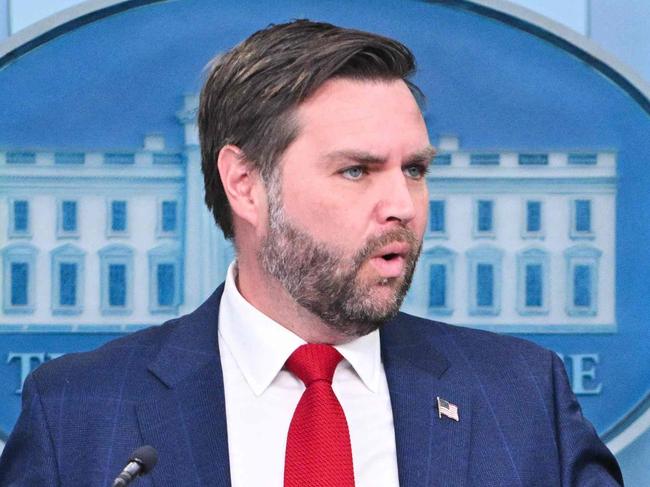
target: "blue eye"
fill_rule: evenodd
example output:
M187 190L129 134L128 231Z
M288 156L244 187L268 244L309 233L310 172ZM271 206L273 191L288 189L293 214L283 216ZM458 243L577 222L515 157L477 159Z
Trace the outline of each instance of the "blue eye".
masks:
M346 169L342 171L343 176L351 180L357 180L361 178L363 176L364 172L363 168L359 166L355 166Z
M414 179L419 179L423 177L426 173L427 172L425 167L418 165L412 165L405 168L404 171L407 176Z

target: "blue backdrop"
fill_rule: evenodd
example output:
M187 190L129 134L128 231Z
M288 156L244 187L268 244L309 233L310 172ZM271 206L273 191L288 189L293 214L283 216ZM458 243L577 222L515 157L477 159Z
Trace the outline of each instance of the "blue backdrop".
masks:
M414 51L420 66L415 80L427 96L426 118L433 142L442 134L459 134L464 150L487 151L495 148L529 152L583 148L593 151L615 151L617 155L615 263L616 329L610 333L540 333L520 335L563 354L572 368L571 355L598 354L598 364L588 360L580 365L587 388L602 385L600 393L579 396L586 414L606 440L612 439L647 411L650 376L650 328L645 317L650 293L650 246L644 244L650 239L650 120L647 100L611 68L572 45L518 19L495 14L470 2L309 1L243 2L196 0L125 2L112 10L75 20L44 37L39 37L0 60L0 150L91 150L140 147L144 135L153 132L163 135L168 150L182 152L186 141L176 116L183 103L183 94L199 92L204 65L213 57L269 23L304 17L377 32L399 39ZM0 432L9 433L18 414L21 373L53 354L93 348L120 333L59 331L46 321L34 323L21 314L3 313L0 324ZM650 457L650 440L648 430L632 445L618 454L633 479ZM0 165L0 190L7 205L13 195L15 176L8 164ZM6 233L0 236L0 246L6 248L15 241ZM570 368L572 379L581 372Z

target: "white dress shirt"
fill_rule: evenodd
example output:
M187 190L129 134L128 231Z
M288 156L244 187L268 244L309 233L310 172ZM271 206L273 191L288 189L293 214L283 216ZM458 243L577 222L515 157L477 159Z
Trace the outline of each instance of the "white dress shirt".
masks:
M283 483L285 451L289 425L298 402L305 388L301 381L283 368L288 356L305 341L268 317L247 302L239 292L235 282L235 265L230 264L219 311L219 345L224 381L231 480L233 487L281 487ZM392 410L384 369L381 361L379 332L375 332L336 348L344 358L338 365L333 378L333 389L341 404L346 416L350 433L356 487L395 487L399 485L398 478Z

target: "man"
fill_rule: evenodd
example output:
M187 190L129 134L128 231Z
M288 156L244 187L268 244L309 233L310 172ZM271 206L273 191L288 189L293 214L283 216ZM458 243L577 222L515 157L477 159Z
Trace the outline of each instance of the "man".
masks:
M264 29L213 62L201 96L199 123L207 204L227 237L233 238L238 254L225 283L195 313L110 343L94 352L66 356L40 367L25 382L23 411L0 462L0 486L109 485L136 446L151 444L159 451L159 463L147 479L150 485L321 486L491 486L622 485L616 462L581 413L557 355L521 340L441 324L397 313L412 276L426 226L428 199L425 171L434 153L417 103L418 89L407 80L415 68L410 51L391 39L326 24L298 21Z

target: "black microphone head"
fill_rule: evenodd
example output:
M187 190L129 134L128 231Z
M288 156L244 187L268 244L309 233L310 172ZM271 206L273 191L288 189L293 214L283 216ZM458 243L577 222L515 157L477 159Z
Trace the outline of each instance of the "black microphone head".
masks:
M132 454L129 460L134 461L141 465L142 469L142 474L145 474L149 472L153 469L157 462L158 456L156 449L149 445L145 445L136 449Z

